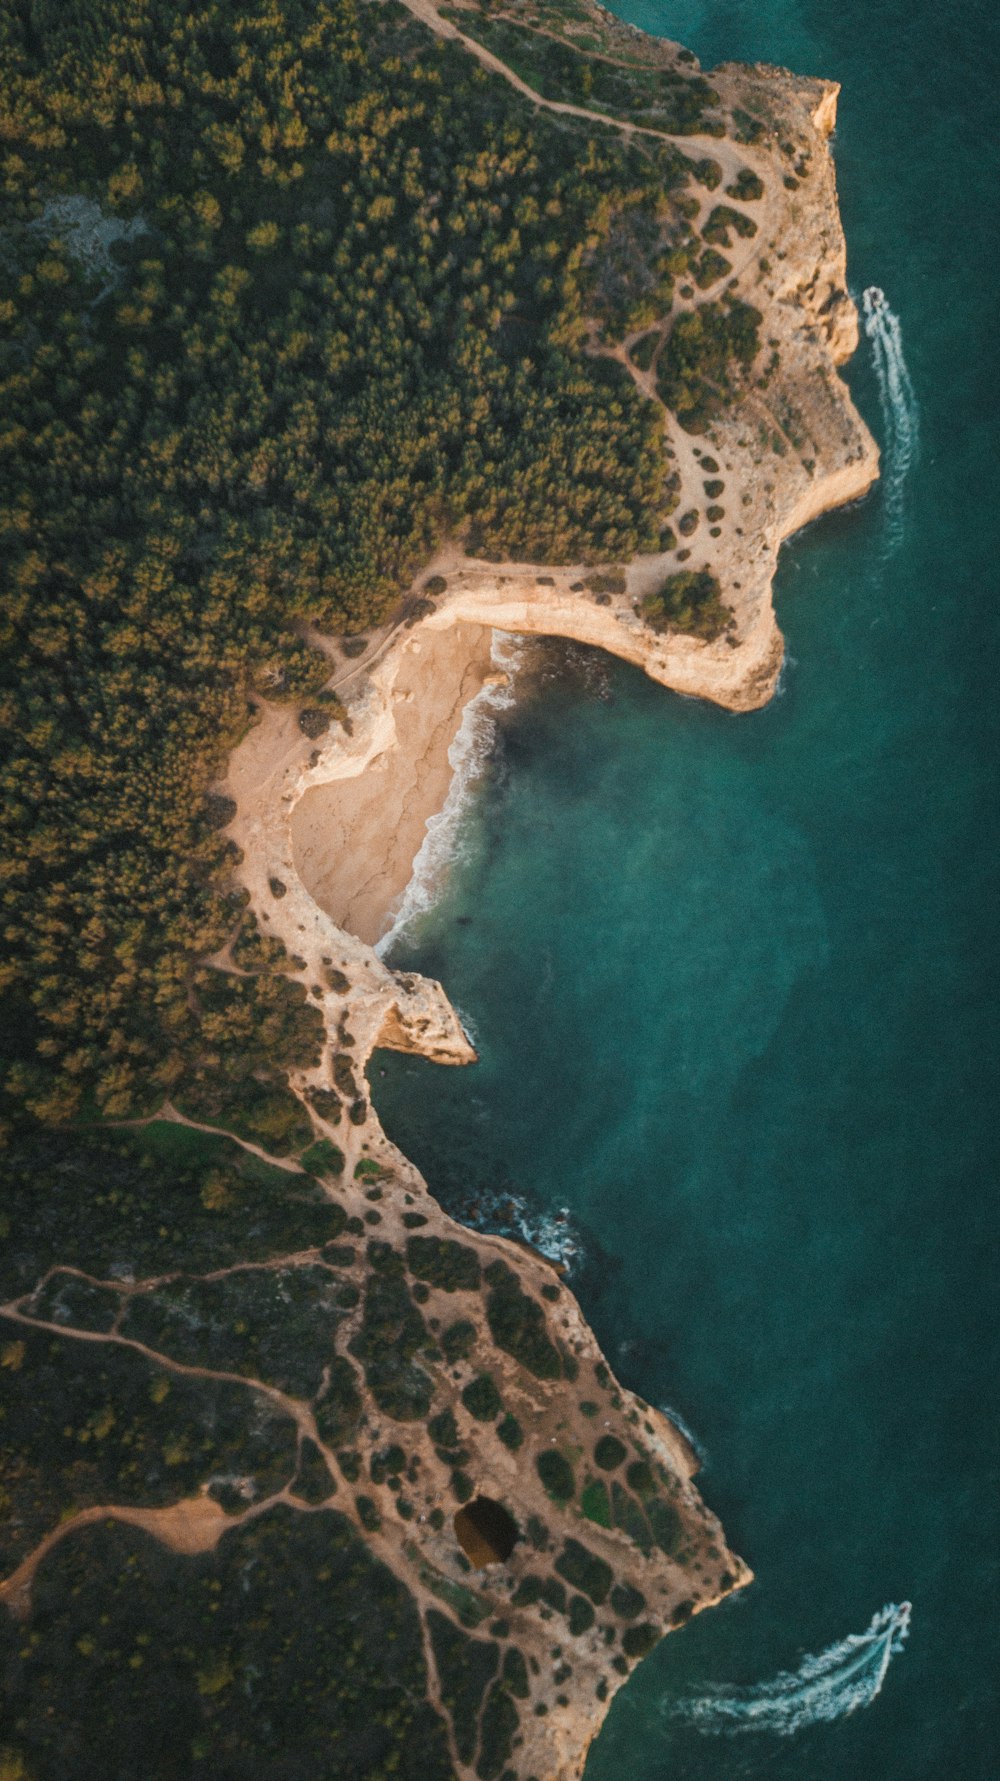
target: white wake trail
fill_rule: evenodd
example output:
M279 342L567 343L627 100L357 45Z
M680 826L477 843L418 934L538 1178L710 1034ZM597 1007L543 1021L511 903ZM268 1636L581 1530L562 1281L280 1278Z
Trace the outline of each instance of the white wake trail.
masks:
M862 298L862 313L865 332L871 344L886 441L883 482L891 549L897 549L902 540L904 525L904 489L908 474L918 455L919 443L919 409L916 395L904 355L900 323L879 286L865 289Z
M819 1654L805 1657L796 1672L781 1672L771 1680L753 1686L713 1687L700 1696L664 1704L665 1712L711 1734L733 1735L755 1731L790 1737L808 1726L836 1721L870 1705L880 1693L891 1659L902 1650L910 1626L911 1604L888 1605L875 1615L865 1632L848 1636Z
M469 701L447 755L453 776L442 811L427 821L425 838L415 859L409 883L403 893L388 932L377 942L374 951L383 958L417 917L425 913L435 902L459 849L461 824L472 788L482 774L496 736L493 714L510 706L514 700L512 685L521 662L523 638L496 630L492 633L491 658L494 668L507 676L505 684L487 684Z

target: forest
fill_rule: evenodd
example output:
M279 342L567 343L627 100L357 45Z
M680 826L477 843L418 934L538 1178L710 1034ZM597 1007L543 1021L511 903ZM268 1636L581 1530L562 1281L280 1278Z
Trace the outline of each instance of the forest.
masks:
M458 47L433 38L393 0L188 0L25 0L0 12L4 256L0 262L0 403L2 574L0 677L3 950L0 965L2 1071L7 1121L135 1116L186 1090L189 1105L226 1111L252 1076L265 1103L289 1063L309 1061L317 1029L302 992L271 956L242 980L197 966L239 929L241 900L226 888L233 850L218 834L229 812L206 789L250 720L250 694L309 703L330 668L302 639L307 621L344 636L380 622L443 535L467 528L481 553L555 562L620 560L656 544L664 465L659 417L619 367L586 357L584 304L605 247L663 191L663 166L605 130L540 115ZM277 1144L282 1117L268 1104L260 1118Z

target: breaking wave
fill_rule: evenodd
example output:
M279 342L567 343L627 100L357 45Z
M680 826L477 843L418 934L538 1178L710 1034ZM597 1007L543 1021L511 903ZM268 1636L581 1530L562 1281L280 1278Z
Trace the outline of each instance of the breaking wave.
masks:
M432 906L441 890L449 867L458 854L461 825L471 790L483 773L497 736L493 714L514 704L513 684L522 660L524 641L521 637L499 631L492 632L491 659L495 671L507 674L505 684L487 684L468 702L447 756L453 775L442 811L427 821L425 838L415 859L411 876L386 934L379 939L374 950L384 958L412 923Z
M909 1628L911 1604L888 1605L875 1615L865 1632L848 1636L816 1656L806 1656L795 1673L781 1672L771 1680L752 1686L713 1687L700 1696L665 1705L670 1717L681 1718L706 1733L728 1735L754 1731L791 1736L808 1726L836 1721L870 1705L880 1693L891 1659L902 1650Z
M586 1257L585 1241L566 1206L548 1210L509 1186L475 1188L447 1198L447 1209L451 1215L472 1228L508 1237L518 1237L571 1275Z
M919 449L919 410L916 395L903 352L900 323L879 287L871 286L864 291L861 304L865 333L871 345L885 432L884 496L889 527L890 548L895 549L901 544L904 525L903 501L906 480Z
M659 1409L681 1434L692 1450L702 1468L709 1464L708 1451L680 1413L668 1404L659 1404Z

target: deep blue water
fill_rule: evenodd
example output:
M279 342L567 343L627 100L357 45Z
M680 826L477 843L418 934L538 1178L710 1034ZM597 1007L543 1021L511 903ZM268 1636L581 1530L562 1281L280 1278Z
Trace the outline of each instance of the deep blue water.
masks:
M893 551L884 495L824 521L784 550L775 596L790 655L783 694L763 713L737 718L668 695L628 669L553 645L502 729L449 891L396 959L439 976L475 1027L483 1061L464 1073L383 1057L375 1097L387 1128L451 1206L492 1187L516 1189L544 1211L568 1206L590 1258L575 1279L583 1306L622 1378L646 1397L680 1411L706 1449L701 1487L757 1576L752 1588L663 1643L619 1696L589 1762L587 1780L995 1781L1000 1765L996 1694L998 1501L996 1272L998 859L997 777L1000 658L996 210L998 32L995 8L757 0L754 5L630 0L625 17L688 42L704 60L760 58L843 81L836 154L852 286L882 285L897 316L920 410L921 454L906 483L902 543ZM771 1731L716 1738L671 1716L670 1704L716 1684L761 1682L865 1628L878 1607L911 1599L911 1634L872 1705L782 1738ZM876 436L886 437L869 351L863 344L849 379ZM805 1691L805 1719L847 1673L839 1657L833 1682Z

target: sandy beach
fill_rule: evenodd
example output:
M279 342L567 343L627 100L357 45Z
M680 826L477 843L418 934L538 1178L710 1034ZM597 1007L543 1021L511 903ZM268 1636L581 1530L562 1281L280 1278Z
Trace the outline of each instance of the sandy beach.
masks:
M425 837L427 821L443 808L453 773L447 754L460 725L464 709L493 671L490 629L480 625L459 623L438 630L424 627L401 646L390 695L396 739L359 774L310 787L296 803L290 823L294 861L306 890L338 926L371 945L388 930L393 912L410 879L414 861Z

